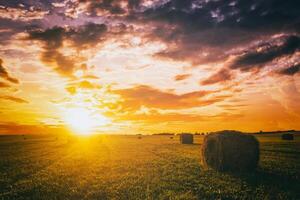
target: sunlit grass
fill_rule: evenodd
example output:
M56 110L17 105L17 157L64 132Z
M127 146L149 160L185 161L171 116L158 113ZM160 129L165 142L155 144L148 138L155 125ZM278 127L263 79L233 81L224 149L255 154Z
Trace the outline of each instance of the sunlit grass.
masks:
M2 137L0 144L0 199L17 199L21 197L32 199L171 199L275 199L296 199L299 186L300 173L299 175L300 159L299 139L293 142L284 142L275 137L272 141L271 137L260 139L262 152L260 166L257 172L248 174L234 174L220 173L209 170L203 170L200 164L200 149L202 141L202 136L197 136L194 145L180 145L177 136L172 139L168 136L142 136L142 140L135 136L117 136L93 135L88 137L55 137L27 136L25 141L21 136Z

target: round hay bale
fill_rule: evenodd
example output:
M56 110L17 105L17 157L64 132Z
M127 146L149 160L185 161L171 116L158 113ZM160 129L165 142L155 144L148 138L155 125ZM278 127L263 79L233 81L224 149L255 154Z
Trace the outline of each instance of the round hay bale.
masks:
M183 144L193 144L193 134L186 133L182 133L181 135L180 133L180 143Z
M213 133L204 137L202 148L202 158L203 164L207 167L213 168L218 171L249 171L254 170L257 166L259 159L259 143L255 137L251 135L247 135L240 132L234 131L222 131L220 132Z
M285 133L287 134L282 134L281 138L282 136L282 140L294 140L294 135L290 133Z

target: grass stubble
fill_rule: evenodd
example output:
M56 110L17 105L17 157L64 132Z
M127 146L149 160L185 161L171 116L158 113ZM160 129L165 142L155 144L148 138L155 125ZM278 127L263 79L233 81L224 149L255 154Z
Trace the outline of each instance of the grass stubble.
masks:
M72 142L68 142L63 138L35 136L28 136L24 141L22 136L0 136L0 199L105 199L213 199L300 199L300 137L296 136L293 141L282 141L279 135L257 136L260 143L261 152L259 166L256 171L244 173L223 173L212 170L203 169L200 164L202 156L200 152L203 136L195 136L194 145L183 145L179 143L179 137L175 135L172 141L169 136L144 136L141 141L135 136L96 136Z

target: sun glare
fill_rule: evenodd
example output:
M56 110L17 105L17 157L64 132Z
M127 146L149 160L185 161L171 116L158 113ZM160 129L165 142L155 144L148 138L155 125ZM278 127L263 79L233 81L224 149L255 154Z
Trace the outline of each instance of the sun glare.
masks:
M75 134L82 135L90 135L94 133L98 127L106 125L108 123L108 119L102 115L98 113L93 113L89 110L84 108L69 108L65 113L65 121L70 127L74 132Z

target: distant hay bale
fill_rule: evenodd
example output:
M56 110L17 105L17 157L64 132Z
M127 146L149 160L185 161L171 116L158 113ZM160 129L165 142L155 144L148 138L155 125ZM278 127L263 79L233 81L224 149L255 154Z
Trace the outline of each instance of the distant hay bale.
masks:
M173 139L173 137L170 137L170 139Z
M254 170L257 166L259 159L259 144L256 138L251 135L247 135L240 132L234 131L221 131L214 133L210 134L204 137L202 148L202 160L204 165L208 167L212 168L218 171L247 171Z
M285 133L287 134L282 134L281 138L282 136L282 140L294 140L294 135L290 133Z
M185 133L181 134L180 135L180 143L183 144L193 144L193 134Z

